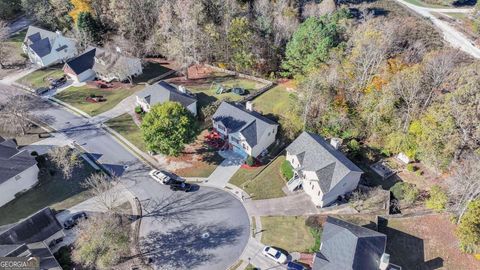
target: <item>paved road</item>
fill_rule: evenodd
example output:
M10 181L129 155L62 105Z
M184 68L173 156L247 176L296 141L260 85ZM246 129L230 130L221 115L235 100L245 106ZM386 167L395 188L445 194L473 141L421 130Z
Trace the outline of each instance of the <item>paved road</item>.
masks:
M168 266L172 269L225 269L239 258L247 243L249 236L249 218L241 203L227 192L214 188L202 187L197 191L188 194L170 191L167 187L159 184L151 179L148 175L150 168L143 164L132 154L118 143L115 139L96 124L91 124L87 119L73 114L59 106L50 103L37 97L32 97L32 112L59 132L69 140L74 141L91 154L96 160L113 173L121 177L123 184L140 199L145 209L145 216L142 222L141 233L141 241L143 249L154 260L153 265L158 269ZM0 99L19 91L8 86L0 84Z
M451 44L452 47L458 48L476 58L480 58L480 49L473 45L473 41L469 40L465 35L446 22L439 19L432 14L435 12L452 12L457 9L439 9L423 7L418 6L408 3L403 0L394 0L399 3L411 9L422 16L430 19L436 27L440 29L444 36L444 39ZM468 9L458 9L458 13L459 12L468 12Z
M9 29L9 35L12 35L26 28L33 23L32 22L32 21L24 16L21 17L12 22L8 25Z

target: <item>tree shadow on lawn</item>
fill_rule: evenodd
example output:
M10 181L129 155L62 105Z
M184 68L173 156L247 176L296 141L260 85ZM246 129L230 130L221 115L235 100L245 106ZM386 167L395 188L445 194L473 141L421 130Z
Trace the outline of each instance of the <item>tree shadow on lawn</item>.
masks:
M390 261L391 263L399 265L404 269L429 270L439 269L439 268L443 267L443 258L437 257L428 261L425 261L424 246L424 240L398 230L388 227L388 220L380 217L378 219L378 231L387 235L387 244L386 253L391 254Z
M158 267L165 267L173 269L191 269L200 265L208 263L215 263L220 260L225 259L215 255L214 250L224 247L234 245L242 235L243 231L242 227L231 227L225 224L212 224L204 225L188 224L177 230L172 230L165 233L157 232L151 232L140 240L140 244L143 255L151 258L153 264Z
M226 197L219 196L218 192L210 191L200 191L193 193L177 192L173 192L168 195L164 195L160 200L145 200L141 202L145 212L141 218L153 218L159 222L171 222L173 221L182 223L194 221L195 217L191 214L194 213L197 215L213 210L226 208L231 205L231 201Z

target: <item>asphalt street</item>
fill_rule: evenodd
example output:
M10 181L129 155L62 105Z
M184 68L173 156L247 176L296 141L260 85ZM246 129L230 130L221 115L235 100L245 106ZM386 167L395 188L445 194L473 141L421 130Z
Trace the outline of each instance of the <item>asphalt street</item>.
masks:
M202 269L223 270L237 261L245 247L249 237L249 219L246 211L240 202L227 192L219 189L208 187L199 187L197 191L186 193L178 191L174 192L150 178L147 173L152 169L141 162L98 125L90 123L88 119L71 113L58 105L54 105L41 98L34 96L31 103L32 111L39 119L72 141L84 148L91 156L111 172L120 177L122 182L142 203L144 214L140 231L140 240L142 249L148 257L152 258L154 269ZM5 85L0 84L0 99L20 91Z

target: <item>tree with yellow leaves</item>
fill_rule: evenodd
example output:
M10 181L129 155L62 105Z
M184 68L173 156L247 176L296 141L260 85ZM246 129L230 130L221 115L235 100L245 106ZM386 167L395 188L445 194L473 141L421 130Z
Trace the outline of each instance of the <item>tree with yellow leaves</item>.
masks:
M74 6L73 10L70 11L69 14L72 18L76 26L76 24L80 13L84 12L89 13L92 11L91 2L90 0L70 0L71 4Z

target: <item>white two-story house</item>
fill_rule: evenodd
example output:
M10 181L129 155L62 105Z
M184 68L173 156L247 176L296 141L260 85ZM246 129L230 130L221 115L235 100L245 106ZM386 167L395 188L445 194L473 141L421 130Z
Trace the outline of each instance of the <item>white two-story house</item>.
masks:
M334 202L340 197L356 189L363 171L359 168L342 153L326 141L320 135L304 132L300 136L293 141L286 149L286 158L290 163L294 170L294 177L288 182L287 186L291 190L301 187L311 198L314 204L318 207L324 207Z
M76 41L73 39L63 36L60 31L53 32L33 26L29 26L22 47L25 54L28 55L30 61L37 66L43 67L58 63L64 62L73 57L77 54Z
M143 111L147 112L150 111L151 106L158 104L161 104L168 101L177 102L179 103L192 113L192 115L197 116L197 100L195 96L189 92L183 87L177 87L164 81L159 82L148 86L143 89L143 90L136 94L136 104L142 107Z
M253 111L251 103L247 102L246 108L237 104L233 104L226 102L222 102L212 118L213 124L213 128L229 143L229 147L234 151L245 157L249 156L256 157L263 153L275 140L278 128L278 124L271 120L254 111Z

